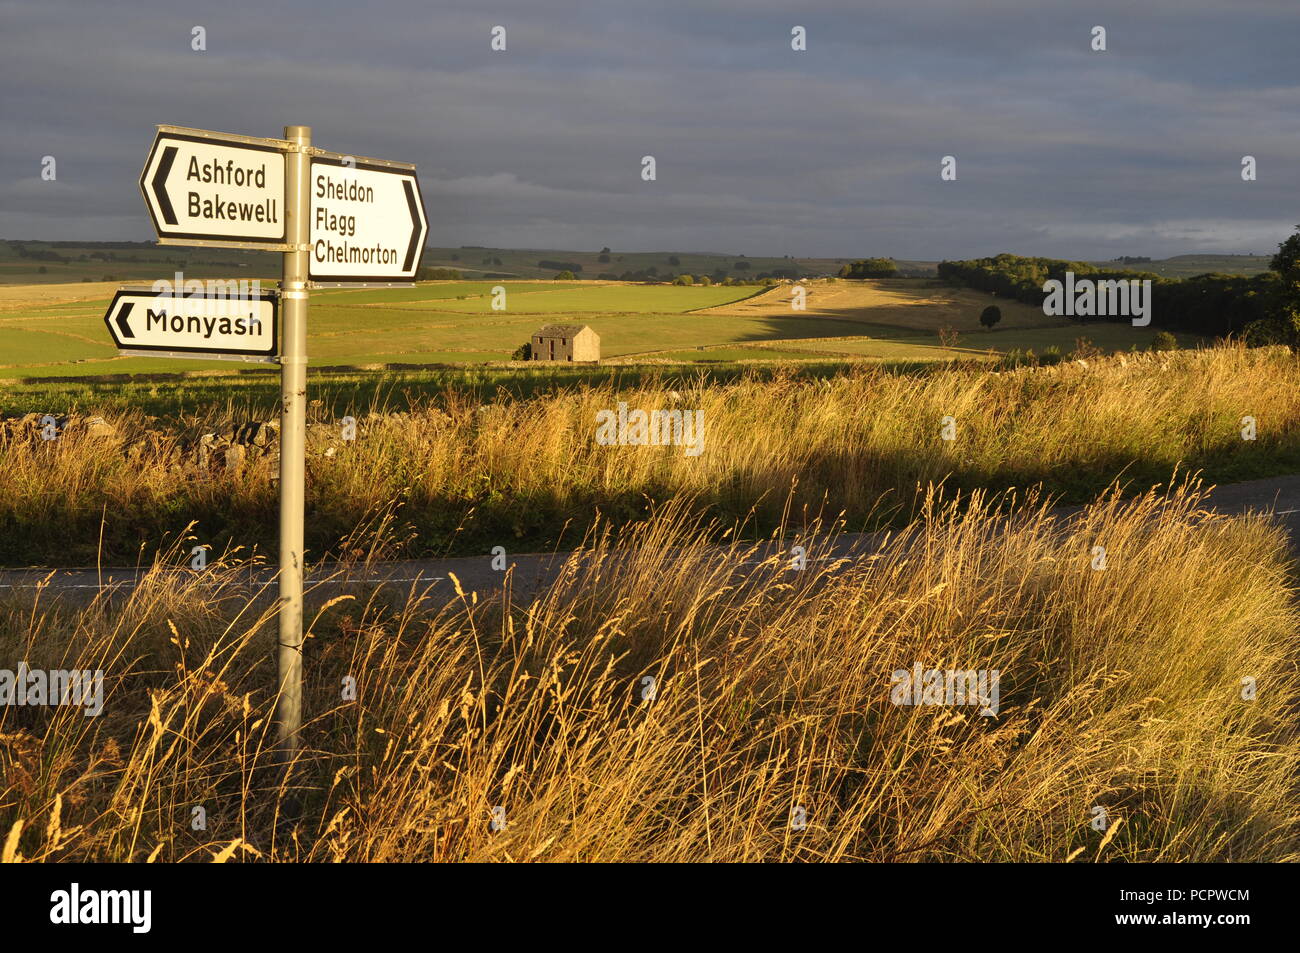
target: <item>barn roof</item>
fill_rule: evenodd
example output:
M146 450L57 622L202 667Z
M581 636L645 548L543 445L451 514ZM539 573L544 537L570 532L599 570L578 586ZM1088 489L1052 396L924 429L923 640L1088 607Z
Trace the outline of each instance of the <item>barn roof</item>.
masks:
M541 337L572 337L584 330L589 330L588 326L584 325L560 325L547 325L538 330L535 334Z

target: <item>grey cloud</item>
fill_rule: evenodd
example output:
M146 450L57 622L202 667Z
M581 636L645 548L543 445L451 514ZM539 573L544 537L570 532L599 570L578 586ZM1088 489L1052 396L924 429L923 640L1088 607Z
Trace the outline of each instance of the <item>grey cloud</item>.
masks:
M274 136L285 122L308 123L326 148L417 162L423 172L433 243L706 250L767 254L957 257L1009 251L1089 257L1198 251L1264 251L1290 233L1300 174L1294 59L1300 16L1290 2L1170 0L1145 3L930 0L877 6L838 0L795 5L768 0L640 5L550 0L480 4L281 2L210 7L141 0L95 5L48 0L38 4L1 3L0 78L8 92L0 126L0 236L142 240L151 234L135 182L156 122ZM1093 55L1086 45L1092 24L1108 25L1110 52ZM1261 181L1244 184L1237 173L1243 153L1258 157ZM509 52L490 53L488 30L498 22L508 27ZM208 28L208 53L189 52L189 30L196 22ZM796 22L808 28L809 52L789 51L789 29ZM59 158L59 183L38 181L40 156ZM658 159L658 182L641 182L639 159L649 153ZM958 156L958 182L939 182L939 159Z

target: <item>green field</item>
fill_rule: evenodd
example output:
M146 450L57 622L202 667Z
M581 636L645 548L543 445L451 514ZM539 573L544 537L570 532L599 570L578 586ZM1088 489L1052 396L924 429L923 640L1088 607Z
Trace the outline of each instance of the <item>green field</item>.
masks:
M1107 351L1147 347L1154 331L1116 323L1078 324L1003 300L1004 323L990 332L978 327L977 315L994 298L969 290L955 290L927 279L897 279L875 282L810 282L806 311L791 309L791 285L691 287L632 283L479 281L426 282L412 288L319 291L312 297L308 347L311 366L373 368L377 365L479 365L504 362L540 325L557 322L588 324L600 335L603 362L702 363L839 359L911 362L1053 347L1067 353L1081 336ZM201 370L232 372L248 365L230 362L118 357L102 321L114 285L45 285L0 287L0 379L170 373ZM497 289L504 289L506 310L493 310ZM943 347L939 329L952 329L958 335Z
M765 290L758 287L687 287L666 285L602 284L559 282L485 282L425 283L413 289L341 290L318 292L312 306L354 308L363 306L416 312L441 311L482 314L551 314L605 312L677 314L716 306L739 300ZM494 311L495 288L505 289L505 311Z
M693 287L576 284L548 282L524 283L426 283L412 289L319 292L314 294L309 319L309 352L312 366L406 363L422 364L504 362L539 326L561 320L589 324L602 336L604 356L617 357L640 352L777 336L801 337L823 332L805 321L776 332L759 320L724 317L703 320L687 312L743 299L764 289L752 287ZM230 362L118 357L102 321L112 287L104 285L97 298L83 302L31 305L0 311L0 378L147 373L202 369L232 369ZM492 311L493 288L505 287L508 311Z

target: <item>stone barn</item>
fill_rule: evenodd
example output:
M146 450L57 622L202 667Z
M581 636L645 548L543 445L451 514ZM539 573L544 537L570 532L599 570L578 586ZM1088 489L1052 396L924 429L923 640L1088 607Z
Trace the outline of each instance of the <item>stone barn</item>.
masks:
M551 361L600 361L600 338L590 327L583 325L550 325L539 329L531 338L531 359Z

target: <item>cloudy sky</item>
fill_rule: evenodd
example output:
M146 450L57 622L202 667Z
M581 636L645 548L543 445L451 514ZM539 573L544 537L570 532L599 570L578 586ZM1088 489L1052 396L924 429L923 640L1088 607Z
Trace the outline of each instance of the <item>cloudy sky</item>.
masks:
M820 0L687 0L354 0L220 0L0 0L0 237L109 240L153 238L136 181L158 122L277 137L286 123L311 124L317 146L418 164L430 221L429 244L580 249L711 251L746 255L965 257L1010 252L1082 258L1210 252L1268 253L1300 223L1300 8L1296 0L1071 0ZM1107 52L1089 49L1095 24L1107 27ZM1241 181L1242 156L1257 158L1258 181ZM957 159L957 181L939 180L944 155ZM41 181L41 159L57 158L57 181ZM507 51L491 51L491 29L505 26ZM795 25L807 28L807 51L790 49ZM194 26L206 28L206 52L190 50ZM657 180L640 178L644 155L656 158Z

